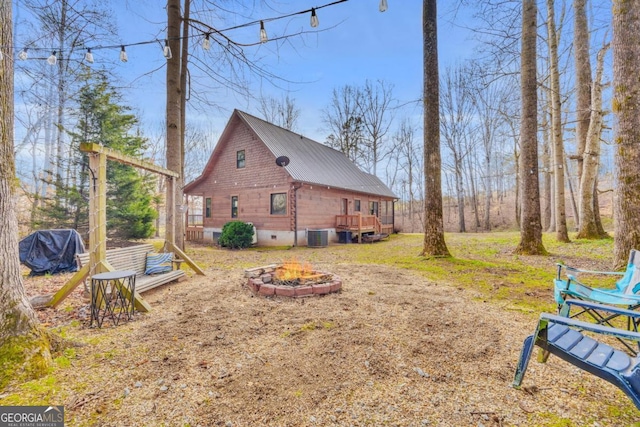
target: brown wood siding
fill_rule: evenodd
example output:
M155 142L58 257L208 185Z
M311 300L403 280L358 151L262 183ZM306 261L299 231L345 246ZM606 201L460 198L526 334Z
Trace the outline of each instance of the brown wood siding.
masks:
M235 118L230 127L218 144L215 151L216 157L209 168L211 172L194 187L190 188L190 194L211 197L211 218L204 218L204 228L220 228L226 223L235 219L247 222L253 222L257 229L292 231L294 226L293 184L285 169L276 165L274 156L268 149L240 119ZM336 227L336 215L341 215L341 200L345 198L349 201L348 213L354 214L354 200L359 198L363 215L368 214L369 201L392 200L386 198L316 185L305 184L297 190L298 230ZM271 193L287 193L287 215L270 215ZM245 149L245 167L238 169L236 165L236 152ZM238 218L231 218L231 196L238 196Z
M213 165L212 172L190 192L212 198L211 218L204 218L204 227L220 228L226 223L234 219L251 222L258 228L288 230L291 222L288 215L270 215L270 194L275 193L289 193L290 186L289 177L285 170L275 164L275 158L263 143L240 120L235 119L228 137L218 142L222 145ZM238 196L238 218L231 218L231 196ZM245 150L245 168L236 168L237 152L241 150ZM290 200L288 200L288 211L290 211Z
M307 228L311 229L324 228L331 228L335 227L336 221L336 215L340 215L342 210L342 199L348 199L349 203L348 210L350 214L355 214L354 207L354 200L357 199L361 201L361 207L368 207L370 201L375 201L380 203L384 200L393 200L376 196L353 192L346 190L337 189L314 185L305 184L303 187L297 190L298 202L298 229L301 230ZM364 216L369 212L360 211Z

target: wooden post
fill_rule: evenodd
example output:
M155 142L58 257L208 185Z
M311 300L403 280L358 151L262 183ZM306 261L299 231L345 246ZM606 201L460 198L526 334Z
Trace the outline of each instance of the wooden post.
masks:
M167 185L166 208L166 240L173 245L175 244L175 179L172 177L167 177Z
M89 165L91 170L92 180L90 187L90 205L89 224L90 236L89 240L90 258L90 269L89 276L106 271L103 264L106 259L106 195L107 191L106 178L107 156L101 152L89 154Z

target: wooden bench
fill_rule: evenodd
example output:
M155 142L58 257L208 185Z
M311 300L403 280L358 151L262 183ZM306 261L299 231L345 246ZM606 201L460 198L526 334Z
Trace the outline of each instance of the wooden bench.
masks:
M142 293L149 290L162 285L179 279L185 276L184 271L179 269L173 270L166 273L151 275L145 275L146 263L146 255L150 252L155 252L152 244L143 244L124 248L110 249L106 251L106 260L115 270L132 270L136 272L136 283L135 288L138 293ZM79 268L89 263L90 253L76 254Z

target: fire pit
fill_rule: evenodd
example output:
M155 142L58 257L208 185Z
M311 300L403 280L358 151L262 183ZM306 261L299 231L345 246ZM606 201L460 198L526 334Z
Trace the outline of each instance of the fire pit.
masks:
M267 296L299 297L328 294L341 291L342 283L340 278L332 274L315 270L309 264L301 264L296 261L287 261L280 265L276 264L248 269L244 270L247 281L247 286L256 294Z

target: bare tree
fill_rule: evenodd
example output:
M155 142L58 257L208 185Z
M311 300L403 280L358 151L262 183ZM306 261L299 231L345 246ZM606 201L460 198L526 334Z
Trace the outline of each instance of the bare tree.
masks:
M21 277L18 253L17 219L15 209L15 184L14 131L14 106L13 56L6 54L0 60L0 162L1 166L0 171L0 352L3 356L0 362L0 368L4 374L0 382L0 387L4 388L10 380L18 378L27 379L45 374L51 362L50 345L46 332L41 327L33 310L26 297ZM0 6L0 46L13 46L12 29L12 1L1 1Z
M562 107L560 89L560 72L558 64L558 44L559 34L556 30L555 13L555 0L547 0L547 30L548 36L547 40L549 52L550 92L551 116L551 135L553 159L554 197L556 239L561 242L569 242L566 219L564 168L564 147L562 137Z
M359 88L350 85L346 85L338 89L333 90L330 105L323 110L323 121L331 133L327 139L327 145L328 145L342 152L351 160L358 165L362 166L364 162L363 144L364 138L364 121L360 107L361 103L362 93Z
M537 135L537 97L536 64L537 10L536 0L523 0L522 19L521 78L521 93L522 111L520 132L521 192L522 201L521 238L515 253L535 255L547 254L542 242L541 216L538 175Z
M458 232L466 232L465 215L465 202L464 179L465 160L471 149L468 136L470 131L471 122L474 117L473 112L473 104L468 87L468 78L470 74L470 69L463 67L447 68L441 82L442 89L440 109L440 126L443 144L448 148L452 158L451 166L454 173L458 212Z
M32 220L37 221L38 206L41 200L50 197L49 185L55 184L54 202L57 206L65 201L60 195L78 177L69 175L77 170L71 159L75 158L66 132L74 126L67 116L75 101L75 96L87 67L82 62L75 59L77 52L98 39L104 39L114 35L114 28L108 11L98 3L89 4L81 0L24 0L18 4L27 11L29 18L18 24L24 34L22 42L26 46L44 40L52 40L54 52L46 52L56 60L50 65L44 61L17 61L16 66L23 77L19 82L17 90L18 99L27 107L17 112L17 122L25 128L31 142L29 153L33 158L34 165L29 181L33 194ZM24 117L35 114L38 119L34 123Z
M640 174L638 166L640 159L640 116L637 112L640 108L640 82L637 77L640 66L640 33L637 26L640 21L640 2L633 1L613 0L613 7L613 83L614 89L613 110L617 118L617 127L615 131L615 161L618 174L615 189L615 210L616 226L614 244L614 267L621 267L625 265L630 250L640 246Z
M603 123L602 96L602 79L604 64L604 56L609 47L608 43L598 52L597 57L596 75L591 90L591 113L587 135L587 141L583 151L582 164L583 168L580 183L579 228L577 238L603 238L596 224L595 210L600 208L594 204L594 196L597 192L597 179L600 157L600 142Z
M485 201L484 209L483 228L487 231L491 231L491 206L493 187L492 182L495 166L492 161L497 144L496 139L504 120L503 116L500 112L500 106L505 104L508 98L504 80L497 80L489 79L486 73L482 72L481 68L476 63L475 73L480 76L478 83L473 89L473 100L475 107L475 111L479 120L479 132L481 140L483 161L482 166L483 174L482 181L484 185Z
M393 101L393 97L392 93L393 85L386 83L382 80L378 80L375 84L368 80L360 91L361 95L359 99L364 128L364 137L367 150L366 156L369 167L369 171L376 176L378 163L386 157L387 157L391 150L385 148L385 139L392 121L390 106Z
M424 163L425 201L424 214L425 228L422 255L427 256L450 256L444 237L441 173L440 135L439 86L437 35L437 9L436 0L423 0L423 75L424 85L423 92L424 114Z
M278 99L274 97L261 97L259 100L259 105L258 109L266 121L286 129L293 131L296 129L297 121L300 115L301 111L295 104L295 98L290 98L288 92L285 97Z
M591 85L592 81L589 51L589 34L586 7L586 0L573 0L574 16L574 50L576 81L576 101L577 105L576 112L576 152L578 164L578 174L582 175L582 155L585 149L590 118L591 94Z
M406 184L408 192L408 213L410 232L414 232L414 221L416 193L415 183L416 179L416 174L419 169L419 159L417 155L417 151L416 142L414 136L414 128L408 118L404 118L400 123L400 125L393 137L394 143L399 159L399 163L407 180L403 180Z

